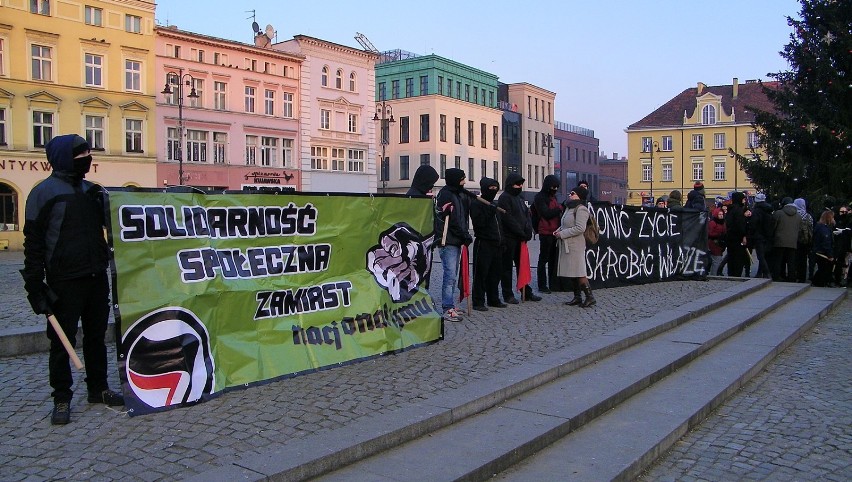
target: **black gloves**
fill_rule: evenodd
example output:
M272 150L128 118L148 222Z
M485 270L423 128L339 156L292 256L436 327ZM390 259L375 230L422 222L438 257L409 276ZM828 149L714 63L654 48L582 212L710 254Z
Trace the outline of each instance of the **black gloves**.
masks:
M56 296L43 281L37 281L31 278L29 279L24 275L25 282L24 286L27 293L27 298L35 314L41 314L48 315L53 313L51 303L55 300ZM21 271L23 276L23 269Z

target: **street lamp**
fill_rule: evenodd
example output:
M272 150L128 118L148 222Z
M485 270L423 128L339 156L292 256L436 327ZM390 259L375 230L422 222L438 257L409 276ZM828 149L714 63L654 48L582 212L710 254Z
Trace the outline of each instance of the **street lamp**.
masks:
M183 73L182 68L178 72L170 71L166 73L166 80L164 89L161 93L165 95L169 95L173 94L177 95L178 111L179 144L177 148L177 154L179 165L179 185L184 185L183 162L184 128L183 113L184 85L192 87L186 98L195 99L199 97L194 86L195 82L195 78L188 73ZM174 93L171 87L172 82L177 86Z
M376 104L376 110L372 121L381 121L380 128L382 154L381 161L382 192L385 193L387 181L389 176L389 166L386 162L386 147L389 142L389 125L395 122L393 115L392 106L388 104L383 98L382 101Z
M654 141L650 149L650 192L651 202L652 206L655 202L655 199L653 191L654 173L653 169L654 165L653 161L654 159L654 153L655 151L659 153L660 151L658 142Z
M547 166L547 174L551 174L551 151L550 149L554 147L553 142L552 143L553 138L551 134L544 134L542 137L542 148L547 150L547 159L548 157Z

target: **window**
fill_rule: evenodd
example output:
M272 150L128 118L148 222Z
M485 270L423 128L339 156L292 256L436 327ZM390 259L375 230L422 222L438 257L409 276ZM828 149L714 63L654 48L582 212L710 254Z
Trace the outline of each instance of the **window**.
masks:
M693 134L692 137L692 150L703 150L703 134Z
M405 96L408 97L412 97L414 96L413 89L413 78L406 78L405 81Z
M329 170L329 148L320 146L311 146L311 169L318 170Z
M716 110L714 106L707 104L702 109L702 124L707 125L712 125L716 124Z
M245 92L245 112L251 113L255 112L255 98L256 90L254 87L246 86L244 90Z
M293 94L285 92L283 95L283 117L288 118L293 118Z
M662 136L662 151L666 151L669 152L673 150L672 137L673 136Z
M446 123L447 119L446 115L442 114L441 113L439 123L439 137L441 142L446 142L447 136L446 128L447 129Z
M528 140L527 138L528 153L532 154L532 131L530 130L528 130Z
M642 137L642 151L640 152L646 153L651 152L652 146L652 138L650 137Z
M5 58L7 58L5 52L6 44L6 40L0 36L0 77L4 76L6 75L5 62Z
M282 159L283 167L293 167L293 155L294 139L282 139Z
M430 131L429 118L430 118L429 114L421 114L420 117L420 141L422 142L429 141L430 137Z
M84 55L85 73L85 85L88 87L103 87L103 80L102 76L103 68L103 56L87 53Z
M329 70L328 66L324 66L322 69L321 78L321 86L326 87L328 86L328 82Z
M499 150L499 127L497 126L493 126L493 133L492 137L493 137L492 141L493 149L495 150Z
M351 112L348 116L348 131L351 133L357 133L358 131L358 114L352 113Z
M482 148L487 148L487 127L485 123L481 123L480 129L481 145Z
M465 84L465 101L470 101L470 86L469 84Z
M500 179L499 172L499 165L498 161L493 161L492 178L496 180L496 179Z
M0 108L0 146L7 146L6 121L6 109Z
M384 82L380 82L379 85L379 99L382 100L386 100L386 83Z
M662 162L662 181L666 181L669 182L673 180L673 166L671 162Z
M198 50L197 55L197 61L200 63L204 63L205 59L205 54L204 50Z
M196 78L192 80L191 88L195 90L197 97L189 98L190 106L193 107L203 107L203 94L204 88L203 83L203 79L198 79Z
M32 77L33 80L52 81L52 51L51 47L38 45L31 45Z
M481 173L480 178L483 178L487 176L487 160L485 159L481 159Z
M714 149L725 149L726 147L726 142L725 133L714 133Z
M258 140L257 136L249 135L246 136L245 157L245 165L250 166L256 165L257 156Z
M400 117L400 131L399 135L401 139L399 140L400 144L407 143L409 142L409 116Z
M400 180L409 180L409 156L400 156L399 166L400 174Z
M444 91L443 82L443 76L438 76L437 79L437 85L438 93L439 95L443 95L443 89Z
M455 144L461 144L461 136L460 131L461 127L461 119L457 117L454 120L454 128Z
M43 15L50 15L50 0L30 0L30 12Z
M351 172L364 172L364 150L354 149L348 149L347 152L348 170Z
M420 76L420 94L421 96L428 95L428 76Z
M207 131L191 130L187 130L186 151L187 153L186 160L190 162L198 162L202 163L207 162L206 156L207 152Z
M479 99L479 90L477 86L475 86L473 87L474 99L474 103L477 103L478 105Z
M141 119L125 119L125 148L127 153L143 153L142 135L143 133L142 127L143 123Z
M750 148L754 148L758 147L759 141L759 139L756 131L749 131L747 134L747 147Z
M468 158L468 167L466 175L467 179L472 180L474 177L474 158Z
M177 128L167 128L167 146L166 159L170 161L175 161L180 159L181 145L181 140L179 136L179 132Z
M33 145L36 147L44 147L49 140L52 139L54 114L50 112L33 111Z
M330 119L331 111L326 109L320 109L320 124L319 129L330 130Z
M420 165L430 165L430 154L421 154L420 157Z
M381 162L381 166L380 181L390 181L390 175L389 158L385 157Z
M651 181L652 171L652 167L649 161L642 161L642 181L647 182Z
M142 71L141 62L132 60L125 60L125 89L129 91L141 92L141 73Z
M213 132L213 164L226 164L226 158L227 133L221 132Z
M488 105L493 107L494 105L494 93L493 91L489 91L489 103Z
M226 82L214 81L214 110L226 110Z
M468 145L470 146L474 146L474 121L470 120L468 122Z
M338 90L343 88L342 84L343 80L343 70L339 68L336 72L335 86Z
M179 45L175 45L173 48L173 57L177 59L179 59L180 58L181 48Z
M394 99L398 99L400 95L399 81L397 80L393 80L392 83L392 93L391 98Z
M270 167L277 166L277 139L272 137L261 137L261 165L265 167Z
M533 184L532 188L537 188L539 187L538 183L539 177L539 166L534 166L534 177L533 175L531 184Z
M85 137L92 150L104 150L104 117L85 115Z
M356 82L357 78L355 72L351 72L349 78L349 91L352 92L356 92Z
M447 78L447 96L452 97L452 89L453 83L452 79Z
M273 90L266 89L265 92L264 107L264 111L265 115L269 115L271 116L275 114L274 102L275 96L275 91Z
M342 148L332 148L331 163L332 161L332 171L345 171L345 150Z
M535 120L538 120L539 118L539 105L538 98L535 98L534 100L535 112Z
M693 160L692 165L693 181L698 181L703 180L703 162Z
M461 167L461 157L459 156L455 156L454 165L454 166L456 169L460 169Z
M87 25L102 26L102 9L86 5L84 8L84 20Z
M439 157L439 170L440 178L443 179L445 178L445 174L447 166L446 167L447 159L447 155L445 154L440 154Z
M534 134L534 141L533 145L534 149L534 152L537 156L539 153L539 144L540 146L539 139L539 132L536 131Z
M125 31L133 33L141 33L141 17L132 15L125 15Z
M725 170L726 164L724 160L714 160L714 180L720 181L724 181L726 173Z

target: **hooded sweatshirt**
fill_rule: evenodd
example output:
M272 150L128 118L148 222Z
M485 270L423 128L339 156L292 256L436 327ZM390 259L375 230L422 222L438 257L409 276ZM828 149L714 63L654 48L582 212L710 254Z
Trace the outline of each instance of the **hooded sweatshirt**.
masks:
M463 170L455 168L448 168L445 173L446 184L439 192L436 198L438 213L436 217L435 229L437 236L442 237L445 220L449 222L446 244L454 246L469 245L472 241L469 230L470 197L465 189L461 185L461 181L466 178ZM449 203L453 208L443 209Z
M516 184L523 184L525 179L517 173L511 173L507 176L504 191L500 196L498 200L498 206L504 209L506 212L502 214L501 218L505 236L511 238L522 241L527 241L532 239L533 229L529 210L524 201L520 196L522 189L513 187Z
M419 166L414 175L410 189L407 191L406 195L413 196L428 196L430 192L439 178L438 172L430 165L423 164Z
M683 207L682 194L679 190L674 190L669 194L668 203L668 208L678 208Z
M802 220L794 203L789 203L773 213L773 217L776 226L773 247L790 248L795 249L797 246L798 234Z
M27 291L41 287L42 280L46 278L48 283L104 273L107 267L108 253L103 231L104 221L104 210L100 187L83 179L83 164L92 162L90 158L75 162L74 151L89 150L84 139L76 135L64 135L53 138L46 146L47 159L53 170L51 175L33 188L26 202L24 232L24 267L22 273Z
M503 237L495 204L490 205L480 202L475 202L470 205L471 220L475 236L478 241L486 241L500 245L503 244ZM497 192L488 188L495 185L499 191L499 182L491 178L483 177L480 181L480 187L482 192L481 197L492 202L492 204Z
M536 226L533 227L539 235L552 235L559 228L562 212L560 205L556 198L556 193L560 185L559 178L554 175L547 175L544 179L542 189L534 198L533 207L536 211L538 222Z

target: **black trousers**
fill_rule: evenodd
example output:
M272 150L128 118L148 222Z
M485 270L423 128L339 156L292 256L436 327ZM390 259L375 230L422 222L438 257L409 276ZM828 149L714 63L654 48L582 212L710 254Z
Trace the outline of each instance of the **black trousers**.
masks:
M509 299L514 297L513 275L519 270L520 266L519 262L520 258L520 239L507 237L505 240L506 249L502 256L501 289L504 299ZM524 292L527 296L533 292L531 288L528 284Z
M501 275L503 250L497 243L476 238L473 245L473 273L472 296L472 304L476 306L484 306L487 300L487 304L496 304L500 302L498 287Z
M76 338L79 320L82 324L83 334L83 352L86 375L85 380L89 394L97 394L108 388L107 375L107 354L104 340L109 316L109 286L106 273L63 281L54 281L49 285L59 299L52 304L55 316L72 345L76 346ZM47 325L47 335L50 340L49 369L49 381L53 389L52 396L57 402L69 402L73 394L71 387L73 383L69 356L50 324Z
M743 272L746 262L746 257L749 256L746 250L746 248L739 243L728 243L727 265L728 269L728 276L733 277L742 277Z
M773 271L773 281L795 282L796 272L795 274L795 269L796 248L791 248L775 247L775 268Z
M550 289L555 290L557 286L556 278L558 253L556 247L556 237L552 235L547 235L539 234L540 244L540 248L537 266L537 280L539 291Z
M821 256L816 256L817 269L813 277L812 284L818 287L826 287L832 280L832 271L835 263Z

